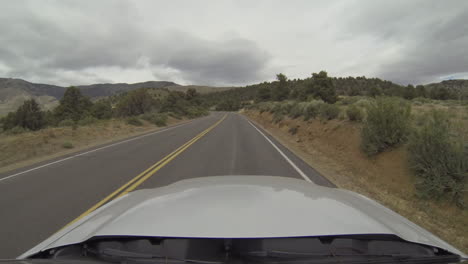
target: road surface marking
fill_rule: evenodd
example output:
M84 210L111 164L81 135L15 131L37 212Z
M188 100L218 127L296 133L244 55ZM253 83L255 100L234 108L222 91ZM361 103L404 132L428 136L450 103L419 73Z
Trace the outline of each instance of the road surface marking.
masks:
M117 198L118 198L132 191L140 185L154 174L172 160L185 150L192 145L206 134L213 129L226 118L226 114L223 118L203 132L192 141L187 144L181 149L164 161L150 172L136 182L126 190L120 194Z
M250 124L252 126L271 144L283 157L298 173L301 176L307 181L310 182L312 182L308 176L294 163L275 145L266 135L248 120L247 120Z
M218 121L216 123L205 130L163 158L122 186L93 206L73 220L60 229L59 231L67 227L81 219L89 214L107 202L114 198L118 198L129 192L133 190L145 181L186 149L210 131L225 119L227 115L226 115ZM121 191L122 193L116 197ZM129 187L127 186L132 185Z
M4 177L0 179L0 182L23 174L43 168L51 165L65 161L71 159L91 153L104 149L125 143L139 139L166 131L185 125L190 123L193 121L180 124L160 130L143 135L133 138L121 141L108 145L95 149L81 153L65 158L55 161L36 167Z

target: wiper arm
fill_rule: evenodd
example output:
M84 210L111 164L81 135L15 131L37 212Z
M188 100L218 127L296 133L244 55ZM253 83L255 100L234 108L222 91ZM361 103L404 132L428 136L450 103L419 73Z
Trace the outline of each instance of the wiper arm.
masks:
M140 259L145 259L145 260L149 259L165 261L162 263L185 263L206 264L221 264L224 262L216 261L195 260L193 259L181 259L164 256L160 255L144 253L128 251L110 248L105 248L98 251L87 248L86 251L87 251L99 257L105 257L121 259L131 259L135 260Z

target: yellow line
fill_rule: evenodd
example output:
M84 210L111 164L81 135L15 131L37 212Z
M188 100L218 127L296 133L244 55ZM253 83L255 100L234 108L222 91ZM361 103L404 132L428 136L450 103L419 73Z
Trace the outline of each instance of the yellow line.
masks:
M154 164L144 171L122 186L93 206L63 227L60 230L76 222L87 215L95 210L107 202L111 200L119 193L121 194L115 198L118 198L124 195L133 190L145 181L160 169L172 160L186 149L193 144L210 131L225 119L227 115L226 115L214 124L172 152ZM126 188L127 188L127 189L121 193L120 192ZM130 185L131 185L128 189L127 187Z
M117 198L122 196L132 191L140 185L155 173L180 154L210 131L215 127L222 121L223 121L225 117L224 117L214 125L203 132L198 137L188 144L187 144L181 149L162 163L132 185L119 195Z

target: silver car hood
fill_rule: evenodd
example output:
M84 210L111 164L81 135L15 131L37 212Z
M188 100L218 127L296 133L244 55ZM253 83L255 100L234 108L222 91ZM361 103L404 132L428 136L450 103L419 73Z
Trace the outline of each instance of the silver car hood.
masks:
M435 246L465 257L463 253L429 232L376 202L361 195L346 190L323 187L301 180L291 178L263 176L219 176L185 180L160 188L135 191L111 202L71 225L63 229L19 257L24 258L43 250L71 244L80 243L96 236L148 236L171 237L223 238L255 238L316 236L366 234L392 234L408 241Z

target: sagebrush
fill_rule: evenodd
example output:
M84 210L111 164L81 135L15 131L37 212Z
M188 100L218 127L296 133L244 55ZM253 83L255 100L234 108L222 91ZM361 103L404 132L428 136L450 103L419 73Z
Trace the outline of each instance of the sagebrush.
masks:
M361 132L362 142L362 148L365 153L370 156L374 155L394 146L406 141L407 139L410 128L410 121L411 105L401 99L392 97L381 97L370 103L367 109L367 117Z
M466 190L466 183L468 175L468 146L466 136L453 134L451 128L452 124L447 113L435 110L425 116L423 124L414 130L409 140L408 148L411 167L417 178L416 188L421 197L439 199L445 197L454 201L460 206L464 206L463 194Z

